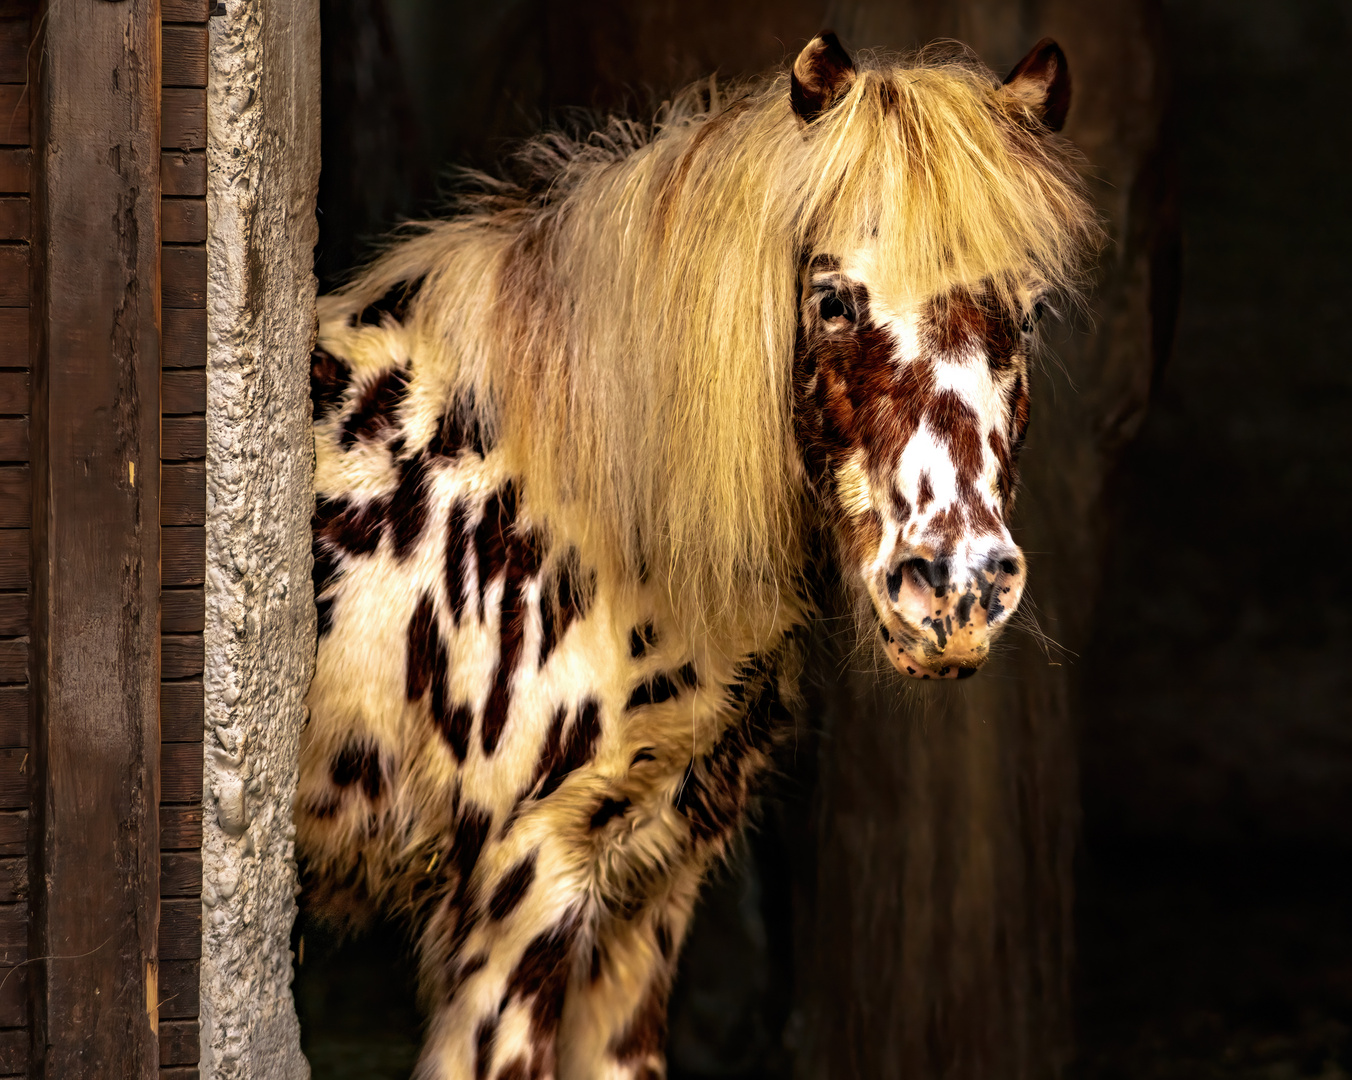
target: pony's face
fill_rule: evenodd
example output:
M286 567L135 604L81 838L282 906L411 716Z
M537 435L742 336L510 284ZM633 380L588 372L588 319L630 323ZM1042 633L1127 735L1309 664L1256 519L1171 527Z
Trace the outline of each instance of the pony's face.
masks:
M880 237L851 251L816 251L801 270L801 303L794 370L796 432L810 487L835 534L844 577L866 594L878 622L878 641L897 670L916 678L957 678L976 673L1019 603L1025 582L1025 561L1006 524L1029 415L1028 356L1033 328L1043 309L1042 289L1031 279L1021 288L953 287L937 296L902 298L884 271ZM1070 83L1064 55L1054 41L1043 39L1016 67L999 90L1021 105L1027 122L1043 130L1059 130L1069 105ZM856 78L853 63L833 35L824 32L801 52L791 74L791 104L806 128L832 108Z
M868 250L841 256L819 254L805 267L795 372L797 433L809 480L835 532L845 577L863 587L877 616L880 644L898 670L919 679L973 675L1019 602L1025 581L1025 562L1006 525L1029 413L1027 360L1033 326L1043 308L1038 289L1030 286L1018 300L1001 301L990 291L959 289L915 303L892 303L870 288Z

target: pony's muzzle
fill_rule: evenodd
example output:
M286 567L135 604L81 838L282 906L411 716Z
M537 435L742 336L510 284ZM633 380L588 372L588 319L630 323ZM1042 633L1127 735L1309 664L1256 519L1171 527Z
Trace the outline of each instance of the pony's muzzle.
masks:
M1023 556L1017 547L1006 545L989 551L961 566L952 559L917 550L906 551L885 576L879 604L880 636L889 659L902 674L921 679L961 678L974 674L988 658L991 643L1008 621L1022 596L1026 572Z

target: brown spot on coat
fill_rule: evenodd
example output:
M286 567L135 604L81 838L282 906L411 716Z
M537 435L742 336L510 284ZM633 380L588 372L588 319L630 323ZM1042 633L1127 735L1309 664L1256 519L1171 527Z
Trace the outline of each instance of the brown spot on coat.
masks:
M665 1046L667 1034L667 986L665 978L659 978L651 983L623 1031L613 1039L608 1049L615 1058L623 1064L661 1054Z
M357 784L370 802L379 800L383 787L383 772L378 749L366 743L354 741L348 743L332 760L330 772L334 785L342 790Z
M322 349L316 348L311 355L311 391L314 421L319 421L324 414L340 406L351 379L351 370L343 360Z
M356 409L348 416L341 427L340 442L343 447L350 448L360 438L374 439L395 426L394 415L401 406L409 384L408 375L401 369L396 367L388 370L372 381L359 398Z
M499 922L507 919L523 900L536 876L536 853L532 852L509 870L495 887L488 904L488 914L490 919Z

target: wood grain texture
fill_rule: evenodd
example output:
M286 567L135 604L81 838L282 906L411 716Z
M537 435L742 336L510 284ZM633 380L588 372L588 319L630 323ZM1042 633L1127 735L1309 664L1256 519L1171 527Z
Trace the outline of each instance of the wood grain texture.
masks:
M0 967L13 966L21 963L27 959L29 905L21 902L0 905Z
M29 408L29 376L27 372L13 371L0 372L0 415L22 415L27 413ZM21 312L25 324L28 317L27 309ZM5 359L16 360L20 357L11 355ZM22 358L27 361L26 349Z
M159 811L160 821L160 838L162 851L190 851L200 856L202 836L202 806L162 806Z
M0 687L0 748L26 747L28 743L28 730L29 688L25 685ZM0 815L0 855L10 853L5 850L6 842L2 815Z
M164 198L162 202L162 240L166 243L204 243L207 238L206 206L204 198ZM0 200L1 211L5 200Z
M0 241L28 241L30 234L30 200L25 196L0 196Z
M195 1065L199 1059L199 1044L197 1023L193 1021L166 1021L161 1023L159 1031L160 1055L161 1066L180 1065Z
M176 461L205 458L207 439L205 416L166 416L162 421L161 436L162 440L161 455L163 461ZM0 461L7 460L3 455L5 445L5 421L0 420ZM26 433L21 445L26 453L27 444ZM21 444L14 442L15 447Z
M41 37L30 68L34 119L32 256L35 291L31 448L37 528L34 532L34 707L40 717L27 766L32 792L31 942L35 953L69 958L32 967L29 973L34 1076L86 1080L115 1074L133 1080L156 1080L159 1043L145 1007L156 959L158 912L159 484L160 121L159 0L73 5L44 0L36 20Z
M202 860L200 850L192 852L169 852L161 855L160 893L162 897L169 898L200 897L202 882ZM0 882L4 882L3 867L4 860L0 860Z
M24 243L1 243L0 248L0 306L13 307L27 307L29 300L29 246ZM0 109L4 104L0 102Z
M160 970L160 1004L159 1013L161 1020L180 1018L197 1017L200 1010L200 963L197 959L181 960L162 960Z
M9 1027L24 1027L29 1023L28 1000L28 966L23 967L0 969L0 1026Z
M160 960L195 960L201 956L201 901L194 898L162 900L160 907Z
M201 633L189 633L185 634L163 634L161 638L161 677L166 680L175 680L201 675L203 667L203 641Z
M161 745L161 798L164 803L200 803L202 798L203 748L200 739L196 742L166 743ZM0 774L0 797L4 796L3 774ZM4 754L13 752L0 751L0 770L4 764Z
M0 466L0 528L24 528L30 525L32 513L31 506L31 480L30 467L26 465Z
M29 191L31 174L31 151L28 147L0 149L0 192L11 193L25 193Z
M0 812L0 855L17 855L25 853L28 827L28 814L26 810Z
M206 301L207 263L205 246L191 247L168 247L164 249L162 260L164 307L183 308L203 307Z
M31 40L31 19L23 16L0 18L0 83L21 83L26 82L28 51Z
M162 18L165 23L206 23L212 4L211 0L164 0L162 7Z
M0 639L0 684L20 684L28 681L29 642L26 638Z
M183 368L165 371L162 378L163 410L165 415L187 414L204 415L206 403L206 375L204 369Z
M0 637L18 637L28 633L29 625L29 607L28 594L24 592L0 592Z
M188 679L177 682L161 684L162 743L201 743L203 739L204 707L203 687L200 679Z
M191 152L164 152L161 156L161 178L162 194L166 196L204 196L206 191L206 160L204 151Z
M29 364L29 311L25 308L10 308L0 307L0 368L27 368ZM0 372L0 402L10 391L4 386L7 379L14 377L16 372ZM25 385L22 394L22 407L17 411L28 412L26 378L24 374ZM6 411L0 406L0 412Z
M167 526L203 525L205 520L206 501L205 488L205 465L202 461L164 464L161 469L161 523Z
M202 309L179 309L165 308L163 314L164 335L162 364L165 369L185 369L204 368L206 357L206 312ZM203 381L202 399L203 411L205 406L205 382Z
M32 765L30 753L26 748L10 748L0 750L0 810L17 810L27 808L29 800L29 776Z
M201 634L204 629L205 614L203 590L199 587L176 589L165 589L161 595L161 629L166 634Z
M162 528L162 583L164 587L179 587L202 584L205 576L205 530L200 527ZM3 568L4 533L0 531L0 567ZM4 572L0 569L0 582Z
M29 421L25 418L0 418L0 463L27 462L29 454Z
M30 534L27 528L0 528L0 588L9 589L24 589L28 587L30 562Z
M198 26L164 26L162 33L162 83L163 87L188 88L205 88L207 84L208 31L206 25Z
M206 144L206 94L204 89L171 89L163 90L161 122L161 145L163 149L184 151L204 148Z
M9 146L26 146L30 144L30 124L29 99L26 86L22 84L0 85L0 143Z

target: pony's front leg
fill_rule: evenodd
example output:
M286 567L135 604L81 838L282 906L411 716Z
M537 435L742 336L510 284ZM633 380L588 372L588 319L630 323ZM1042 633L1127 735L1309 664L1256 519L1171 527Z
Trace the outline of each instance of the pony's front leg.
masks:
M583 890L577 879L561 873L539 848L524 854L495 853L491 872L476 876L473 890L446 897L434 910L420 937L422 983L429 1008L428 1032L414 1080L554 1080L558 1076L556 1042L566 989L578 962L586 909Z
M667 1002L679 952L703 876L703 866L689 865L676 871L667 892L629 917L603 916L598 923L590 956L575 972L568 990L559 1042L559 1080L658 1080L666 1076Z

